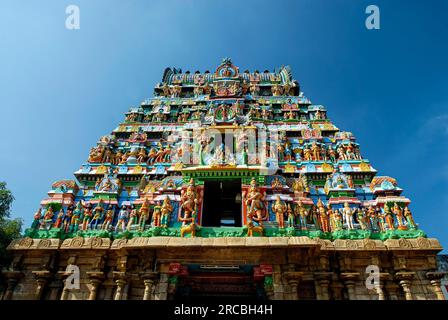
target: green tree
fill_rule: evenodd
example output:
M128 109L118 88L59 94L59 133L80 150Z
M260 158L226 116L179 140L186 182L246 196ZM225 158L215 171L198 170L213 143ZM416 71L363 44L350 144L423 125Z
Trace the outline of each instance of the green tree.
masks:
M0 267L6 266L9 261L9 256L6 249L10 242L14 239L20 237L20 234L23 222L21 218L13 219L9 219L12 202L14 201L14 197L11 192L11 191L7 189L5 182L0 182Z

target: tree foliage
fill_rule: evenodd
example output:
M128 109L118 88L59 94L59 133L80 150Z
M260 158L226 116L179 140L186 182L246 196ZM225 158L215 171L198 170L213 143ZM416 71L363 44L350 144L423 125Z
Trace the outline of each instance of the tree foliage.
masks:
M14 201L14 197L11 191L7 189L5 182L0 182L0 267L4 266L8 263L9 257L7 253L6 249L10 242L14 239L20 237L20 234L23 222L22 219L9 219L12 202Z

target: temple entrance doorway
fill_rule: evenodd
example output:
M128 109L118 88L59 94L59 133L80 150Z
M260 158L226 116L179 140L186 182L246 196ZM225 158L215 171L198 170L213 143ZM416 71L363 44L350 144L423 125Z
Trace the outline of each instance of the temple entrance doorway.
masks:
M232 270L229 265L223 269L219 266L213 265L189 265L188 275L179 280L174 299L191 299L205 301L215 300L219 301L223 298L230 299L250 299L265 300L266 296L262 281L258 283L254 281L252 266L237 266Z
M204 185L204 200L203 209L202 226L207 227L242 227L241 204L241 179L227 179L225 180L205 180Z

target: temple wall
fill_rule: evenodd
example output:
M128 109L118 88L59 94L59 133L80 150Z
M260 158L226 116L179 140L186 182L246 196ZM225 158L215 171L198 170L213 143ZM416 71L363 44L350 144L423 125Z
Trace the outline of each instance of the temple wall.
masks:
M437 272L436 254L441 248L436 239L411 239L403 241L355 240L332 241L304 237L276 238L257 237L251 238L184 238L180 247L177 238L165 237L155 238L118 239L113 242L94 239L68 239L63 242L55 239L33 239L31 243L22 239L13 242L8 249L13 253L14 259L10 267L2 271L2 299L19 299L78 300L96 299L137 300L145 299L158 300L174 299L177 286L176 277L189 277L171 269L173 264L188 265L192 263L250 265L270 265L272 270L267 276L272 277L272 286L265 286L266 298L277 300L317 299L322 300L334 299L367 300L402 300L406 299L427 300L441 299L440 280L444 277ZM80 273L80 289L64 289L64 281L71 274L66 272L68 265L78 265ZM367 289L365 283L367 276L366 269L367 265L378 265L380 272L380 288Z

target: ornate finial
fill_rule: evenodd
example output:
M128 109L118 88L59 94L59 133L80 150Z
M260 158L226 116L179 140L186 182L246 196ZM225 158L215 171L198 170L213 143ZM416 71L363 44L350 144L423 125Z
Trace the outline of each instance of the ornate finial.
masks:
M229 65L233 64L232 63L231 59L232 58L226 57L222 59L222 64Z

